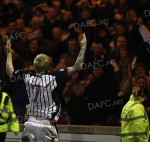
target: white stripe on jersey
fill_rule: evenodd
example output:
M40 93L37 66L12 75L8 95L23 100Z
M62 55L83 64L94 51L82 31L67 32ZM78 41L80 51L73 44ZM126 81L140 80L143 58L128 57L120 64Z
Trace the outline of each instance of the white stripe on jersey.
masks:
M53 113L55 113L57 111L57 107L55 103L52 98L52 94L53 90L57 87L56 79L55 76L49 75L47 75L35 74L35 76L28 74L27 73L24 77L24 81L26 85L26 89L29 97L29 101L30 103L27 108L28 115L35 116L41 116L51 118Z

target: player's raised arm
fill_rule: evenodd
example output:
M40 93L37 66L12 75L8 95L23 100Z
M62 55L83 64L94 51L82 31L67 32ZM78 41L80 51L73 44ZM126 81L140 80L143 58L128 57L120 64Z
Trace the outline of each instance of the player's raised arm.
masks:
M68 76L69 75L73 73L78 70L82 69L82 65L84 61L84 57L86 49L87 43L87 42L86 38L85 33L84 33L81 38L80 40L80 44L81 48L79 54L79 55L74 65L75 66L69 67L67 68L68 72Z
M7 56L6 65L6 71L8 76L11 76L14 70L12 59L11 45L11 41L9 40L7 40L6 47Z

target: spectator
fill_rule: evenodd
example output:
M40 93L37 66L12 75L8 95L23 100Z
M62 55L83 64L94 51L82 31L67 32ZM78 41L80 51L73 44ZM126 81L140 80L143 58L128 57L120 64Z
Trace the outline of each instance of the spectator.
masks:
M22 48L24 48L22 50L26 49L28 45L30 40L33 38L35 38L35 34L36 35L35 33L32 37L33 29L31 27L27 26L26 25L23 29L23 31L18 34L22 36L19 37L19 41L17 41L17 44Z
M24 20L20 18L16 20L16 21L18 32L23 32L24 31L25 23L24 25Z
M8 2L2 1L2 3L3 5L1 10L3 14L2 24L3 26L8 25L8 23L12 22L10 21L15 21L18 17L19 19L19 13L16 7L16 5L10 2Z
M42 10L43 9L39 7L35 9L34 12L33 16L38 17L39 17L41 22L43 22L44 16L45 18L44 11Z
M73 124L84 124L84 118L83 120L84 112L85 111L83 107L84 103L83 94L83 87L79 82L81 79L80 74L81 73L77 72L75 73L71 76L71 80L68 81L64 90L63 93L64 100L66 104L67 111L70 117L70 122L68 123Z
M73 19L72 12L68 10L69 11L65 10L61 10L61 12L58 16L57 18L58 22L58 23L62 23L58 25L62 26L64 29L64 30L68 30L69 25L73 22Z
M140 89L141 90L144 92L144 101L142 103L144 106L148 114L148 115L150 119L150 91L149 82L145 79L147 78L141 76L136 79L136 84Z
M112 38L110 35L109 30L105 27L107 26L103 26L99 29L97 29L98 31L97 30L98 34L96 34L94 39L93 39L95 43L98 43L103 45L104 49L108 52L109 52L109 43L111 42Z
M122 90L124 91L120 91L118 94L118 96L124 96L128 95L127 96L131 93L132 89L136 84L137 86L137 78L144 77L147 79L147 77L145 73L144 65L142 64L138 64L136 67L134 74L131 70L130 64L128 67L128 76L125 81L123 85L122 83ZM113 66L117 69L117 65L116 68L115 66Z
M116 80L117 80L120 87L120 91L118 93L119 98L120 96L124 96L126 95L128 96L130 94L131 88L126 86L128 85L126 84L131 84L129 83L132 75L131 76L130 67L131 61L132 61L129 55L128 56L128 51L124 48L120 48L119 55L119 59L118 61L112 60L112 65L114 69Z
M128 5L127 0L119 0L118 4L117 2L118 5L116 7L115 12L119 12L125 14L128 8Z
M34 33L36 33L35 37L34 38L38 40L39 46L40 46L43 53L45 53L47 49L47 47L48 49L50 45L50 41L44 38L43 37L43 33L42 29L38 28L40 29L35 30Z
M112 79L110 80L111 77L107 74L105 69L101 67L94 67L93 70L94 81L87 87L84 94L87 99L87 107L89 103L93 103L93 104L97 103L101 101L105 101L104 102L108 99L113 99L111 98L115 96L113 96L115 91L114 84L113 86L114 80ZM104 107L106 106L101 107L99 106L92 110L89 109L91 108L88 108L86 116L86 124L92 124L103 125L107 125L107 119L110 113L110 108ZM108 89L109 87L109 91Z
M52 0L51 2L54 7L58 10L59 13L60 11L62 7L61 8L62 4L61 0L56 0L58 1Z
M28 61L33 61L33 60L36 56L37 55L40 53L41 53L41 47L40 47L37 39L31 39L29 43L29 45L26 50L25 59Z
M93 53L93 57L94 61L105 60L106 58L106 51L103 46L104 45L100 44L93 43L92 48L91 49Z
M114 39L115 40L111 42L110 45L110 52L108 54L108 58L111 59L118 58L119 54L120 47L121 48L127 48L127 40L125 36L124 35L120 35L118 36Z
M78 56L79 50L78 44L76 39L69 39L68 44L68 52L62 55L61 60L64 60L64 64L67 66L72 66L75 62Z
M7 34L11 39L11 36L15 37L15 33L19 31L18 30L17 26L16 21L12 21L8 23L8 27Z
M52 37L52 31L53 27L57 25L58 23L56 17L57 19L58 12L55 7L51 6L48 8L48 9L47 13L43 20L44 25L43 30L43 37L47 39L50 39L51 41Z
M147 78L146 70L145 69L145 65L140 63L138 64L137 64L133 73L135 74L133 74L132 83L133 87L136 83L136 81L137 77L142 76L146 78Z
M33 30L35 30L39 28L42 28L43 25L41 24L43 24L40 17L38 16L33 16L30 22L30 24Z
M72 11L73 15L73 17L76 17L77 13L75 11L75 0L64 0L64 7L63 5L64 9L71 11Z
M58 63L60 58L62 54L66 52L65 43L65 41L69 38L70 34L71 33L65 33L61 27L59 26L57 26L52 29L53 38L50 42L50 46L49 47L46 51L47 54L51 56L52 56L54 63L54 65L58 65L56 64Z

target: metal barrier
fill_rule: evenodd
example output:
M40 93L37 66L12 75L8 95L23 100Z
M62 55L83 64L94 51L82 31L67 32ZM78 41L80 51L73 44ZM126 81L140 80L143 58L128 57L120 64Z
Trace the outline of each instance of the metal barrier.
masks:
M120 142L120 127L106 126L92 126L74 125L58 125L58 127L60 135L60 142L110 142L108 141L115 142ZM21 132L20 132L18 136L15 136L13 133L9 132L7 134L7 138L6 142L19 142L19 140L21 136ZM20 125L21 130L22 131L24 127L23 125Z

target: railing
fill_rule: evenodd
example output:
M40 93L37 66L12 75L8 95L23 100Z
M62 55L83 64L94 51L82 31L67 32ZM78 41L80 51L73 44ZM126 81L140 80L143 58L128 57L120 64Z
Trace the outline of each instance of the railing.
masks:
M115 142L120 142L120 127L106 126L92 126L74 125L58 125L58 127L60 135L60 142L110 142L108 141ZM16 136L12 133L8 132L7 137L7 141L5 142L19 142L19 138L21 137L21 132L20 133L18 136ZM20 125L21 130L22 131L24 127L23 125Z

